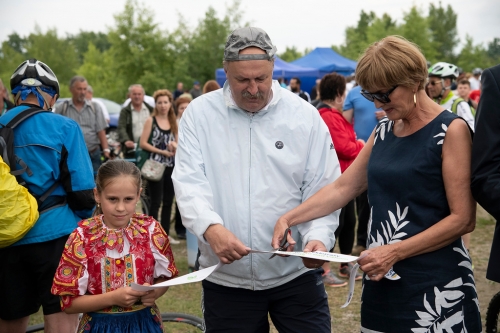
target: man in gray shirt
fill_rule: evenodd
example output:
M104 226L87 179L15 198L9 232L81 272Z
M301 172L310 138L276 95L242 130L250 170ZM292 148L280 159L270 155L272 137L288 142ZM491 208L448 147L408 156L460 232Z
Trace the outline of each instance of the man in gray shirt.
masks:
M74 120L79 124L84 136L85 141L93 168L95 174L101 164L101 146L105 157L110 158L110 150L109 150L105 131L107 124L100 106L85 99L88 82L81 76L74 76L70 81L69 87L73 98L60 104L56 107L54 112L70 118Z

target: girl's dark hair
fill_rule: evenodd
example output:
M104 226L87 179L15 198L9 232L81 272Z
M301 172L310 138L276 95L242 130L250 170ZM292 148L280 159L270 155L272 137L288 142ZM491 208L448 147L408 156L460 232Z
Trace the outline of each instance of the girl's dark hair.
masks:
M346 88L346 82L345 77L336 73L332 73L327 75L326 75L321 79L319 87L319 92L321 100L325 101L326 100L335 100L336 97L343 96Z
M138 194L142 186L142 180L140 171L134 163L123 160L117 159L115 160L109 160L101 165L97 172L96 181L96 188L98 193L101 193L104 188L110 183L112 179L122 175L126 176L130 176L134 178L137 186ZM99 205L95 210L93 216L102 214L102 210Z

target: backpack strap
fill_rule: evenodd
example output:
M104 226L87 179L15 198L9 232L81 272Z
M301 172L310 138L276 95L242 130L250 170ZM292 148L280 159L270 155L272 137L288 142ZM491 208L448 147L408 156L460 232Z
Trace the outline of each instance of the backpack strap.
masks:
M50 111L42 109L38 107L32 107L27 109L20 112L9 121L5 126L10 128L13 129L26 119L38 113L45 112L50 112Z
M69 102L67 99L65 102L64 100L63 107L61 113L61 115L66 116L67 116L67 112L69 104Z
M451 110L454 114L458 114L457 113L458 104L463 101L465 100L463 99L459 97L460 98L455 99L452 104L451 109Z

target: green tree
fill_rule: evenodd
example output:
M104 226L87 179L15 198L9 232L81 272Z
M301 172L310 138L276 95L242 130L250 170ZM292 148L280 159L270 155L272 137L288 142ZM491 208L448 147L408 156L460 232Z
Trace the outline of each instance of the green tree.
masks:
M106 34L102 32L82 31L75 35L68 35L67 38L68 41L73 44L77 52L80 63L83 63L84 55L87 51L90 43L92 43L99 51L103 52L109 49L111 45Z
M300 51L299 52L295 46L289 47L287 46L284 52L283 52L277 55L281 58L281 59L287 62L291 62L300 58L304 55Z
M375 13L373 12L366 13L364 10L362 10L358 21L356 26L347 27L345 33L345 44L340 46L336 51L340 51L338 52L345 57L352 59L358 59L359 57L370 43L369 44L368 37L368 31L371 24L372 24L376 17Z
M107 95L111 100L122 101L129 85L137 83L143 84L147 94L152 94L155 90L167 87L167 79L172 71L172 67L175 60L174 56L175 52L168 44L168 40L163 32L158 28L158 24L154 22L154 15L152 11L139 5L136 1L128 0L122 13L115 15L115 26L109 31L108 38L112 47L107 51L113 60L112 69L115 80L115 87L109 90L115 92L111 95ZM117 91L122 91L118 95Z
M500 64L500 38L496 37L490 42L488 44L487 52L488 56L491 60L492 64Z
M0 52L0 78L3 82L6 88L10 90L10 78L15 69L25 60L26 60L26 56L14 49L10 46L8 41L3 41Z
M480 44L474 45L473 40L471 36L467 35L466 38L466 42L459 55L456 64L457 66L462 68L465 72L471 72L475 67L485 68L493 65L492 60L488 56L487 50Z
M193 79L203 82L214 78L215 70L222 66L223 54L227 37L234 29L243 25L248 25L241 23L242 12L239 8L241 0L233 1L232 6L228 7L225 16L221 19L218 18L215 10L210 6L206 12L204 18L200 20L189 41L189 46L187 54L187 62L189 73Z
M436 56L442 61L450 62L452 63L456 61L456 57L454 51L460 40L459 41L457 30L457 15L452 9L451 4L447 6L445 10L442 6L440 1L438 7L431 3L429 6L428 20L431 33L431 37L435 48L437 52Z
M432 36L428 24L427 18L423 15L423 11L415 6L413 6L409 11L404 13L403 22L400 28L402 36L419 46L422 52L427 59L432 62L436 59L437 52L432 41Z

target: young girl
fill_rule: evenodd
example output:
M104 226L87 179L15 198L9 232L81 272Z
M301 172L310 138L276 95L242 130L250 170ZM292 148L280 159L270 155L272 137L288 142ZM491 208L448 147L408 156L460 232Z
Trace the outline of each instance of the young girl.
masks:
M174 189L171 177L174 166L175 152L177 145L177 124L172 95L168 90L162 89L154 92L153 96L155 100L155 107L151 117L146 120L140 140L140 146L142 149L150 152L150 158L166 165L163 177L158 181L148 181L149 195L151 200L150 211L150 215L154 218L158 220L158 214L160 206L162 203L161 224L168 235L170 231L170 225L171 211L174 195ZM171 237L170 242L174 244L179 242Z
M154 301L165 293L168 288L157 289L146 292L135 291L129 286L131 282L146 285L161 282L176 276L178 273L167 236L157 221L149 216L136 214L135 208L142 190L141 176L138 168L132 163L121 160L110 160L102 165L98 170L94 192L97 208L92 218L80 222L78 227L69 237L55 275L51 293L61 296L61 308L67 313L84 313L77 332L163 332L160 313Z

